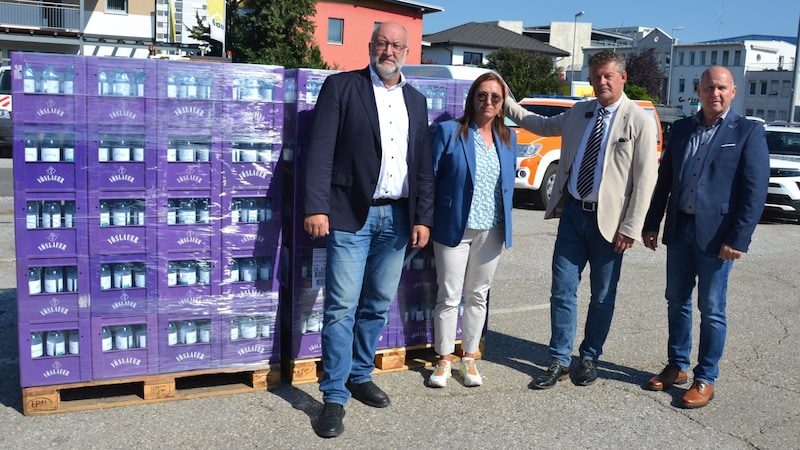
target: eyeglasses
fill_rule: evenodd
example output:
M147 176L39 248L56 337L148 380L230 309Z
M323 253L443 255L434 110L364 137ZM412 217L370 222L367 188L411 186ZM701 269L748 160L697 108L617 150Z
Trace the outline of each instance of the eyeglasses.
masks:
M399 53L407 49L409 47L406 45L404 45L397 42L391 42L381 40L377 41L371 41L371 44L377 49L382 50L391 47L394 53Z
M494 93L490 95L489 93L485 92L479 92L476 96L477 99L482 102L485 102L490 99L491 103L494 104L498 103L502 101L502 97L499 95Z

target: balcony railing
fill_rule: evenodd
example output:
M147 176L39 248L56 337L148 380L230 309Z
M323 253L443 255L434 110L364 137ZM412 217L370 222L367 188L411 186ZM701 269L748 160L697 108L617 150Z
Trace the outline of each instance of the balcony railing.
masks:
M0 0L0 28L22 28L36 30L60 30L78 32L80 28L80 4L67 4L59 2L53 2L33 0Z

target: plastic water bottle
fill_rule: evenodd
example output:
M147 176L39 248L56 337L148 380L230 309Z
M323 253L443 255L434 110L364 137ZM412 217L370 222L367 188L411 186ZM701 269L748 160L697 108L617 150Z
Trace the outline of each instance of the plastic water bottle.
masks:
M103 162L109 161L110 155L109 144L109 140L101 138L98 144L98 161Z
M241 200L239 199L233 199L231 203L231 219L232 223L238 223L242 221Z
M131 269L132 273L133 282L133 286L139 288L146 288L146 268L144 263L138 262L133 264Z
M24 158L26 162L33 162L39 160L39 143L37 139L32 137L27 136L25 140L25 144L24 151L25 158Z
M173 346L177 344L178 342L178 337L177 328L174 322L170 321L168 324L168 334L167 332L168 340L168 346Z
M101 332L101 347L103 352L109 351L113 349L113 339L111 331L108 327L102 327Z
M197 223L206 224L211 223L210 212L210 203L208 198L201 198L197 200L197 204L196 215Z
M265 316L261 316L258 318L259 326L260 330L259 331L260 336L266 338L270 337L271 331L271 326L275 318L269 315Z
M178 89L176 77L174 73L170 72L167 77L167 98L178 98Z
M261 81L260 92L260 96L261 100L272 102L273 101L274 95L274 91L275 83L273 77L268 77Z
M195 261L186 260L181 263L178 269L178 280L180 285L184 286L188 286L197 284L197 270Z
M131 151L130 144L129 140L123 137L122 136L111 145L111 161L117 161L126 162L131 160Z
M99 214L100 226L102 227L111 226L111 210L109 205L106 200L101 200L99 206Z
M124 350L128 349L133 348L133 335L131 330L129 326L125 325L122 325L117 327L116 326L114 343L117 350Z
M201 99L211 99L212 93L212 79L210 73L198 80L198 93L197 97Z
M181 162L191 162L195 161L195 150L193 145L191 141L184 139L177 143L177 160Z
M265 143L260 145L257 151L258 162L272 162L272 149L273 151L272 144Z
M258 278L261 280L268 281L272 279L273 269L273 262L271 257L265 257L260 259L260 263L258 269Z
M67 333L68 353L72 355L80 355L80 334L79 330L75 329L73 330L69 330Z
M57 162L61 161L61 148L60 139L53 135L45 135L45 136L41 143L40 161Z
M199 142L194 145L195 151L195 160L201 162L210 162L210 144L207 142Z
M143 162L145 158L145 149L143 140L139 138L130 140L130 144L131 160L138 162Z
M258 212L258 222L268 222L272 220L271 199L258 198L257 202Z
M68 135L63 138L62 143L62 160L66 162L75 162L75 150L74 137Z
M245 316L240 319L240 326L241 338L246 339L253 339L258 337L258 325L256 320L251 316Z
M173 162L177 161L177 150L176 141L173 139L168 139L167 144L167 161L169 162Z
M60 81L59 76L52 65L47 65L43 71L41 76L42 88L42 92L48 94L60 94Z
M258 158L258 152L257 148L258 144L254 142L247 142L241 144L239 154L239 162L256 162Z
M44 201L42 208L42 228L60 228L62 224L62 210L60 202L56 201Z
M230 277L230 282L239 282L240 280L240 271L239 264L237 260L238 259L233 259L231 264Z
M100 67L98 70L98 95L102 96L111 95L111 85L109 81L108 76L104 68Z
M112 276L110 266L107 264L101 264L100 271L100 290L107 290L112 288Z
M445 108L444 107L446 96L446 90L442 87L435 87L434 90L433 109L441 110Z
M258 208L255 199L251 198L243 198L242 201L241 212L242 218L242 222L249 223L258 223Z
M36 93L36 81L35 72L33 68L29 63L25 63L23 67L23 93Z
M130 79L127 73L121 69L117 68L115 72L113 84L113 94L117 96L131 96L131 84Z
M47 332L46 343L46 352L47 356L61 356L66 354L66 342L63 333L59 330L55 330L53 331Z
M181 344L195 344L197 341L197 331L196 326L194 321L190 320L180 322L178 330L178 342Z
M141 199L137 200L132 200L130 210L130 225L137 225L141 226L145 225L146 216L145 211L144 200Z
M65 279L66 277L65 291L70 292L78 292L78 272L76 266L66 266L66 274Z
M199 342L204 343L209 343L211 340L211 320L202 320L197 322L198 334L198 338Z
M127 201L123 199L119 199L113 203L113 206L111 212L111 218L113 226L127 226L130 221L130 208Z
M31 332L31 358L38 358L44 355L44 349L42 337L42 332Z
M252 101L258 100L259 96L259 81L255 78L251 77L246 80L244 87L243 100Z
M210 263L207 261L197 261L197 282L200 284L206 285L210 284Z
M178 211L178 224L195 224L197 220L196 213L196 209L194 200L190 198L185 198L180 200Z
M241 80L238 78L234 78L232 81L231 89L232 87L231 96L231 100L235 101L240 99L241 97Z
M130 265L126 263L119 263L114 266L113 277L113 287L120 289L130 289L133 285L132 274Z
M147 336L148 332L146 324L142 324L135 327L135 344L137 348L147 348Z
M40 205L38 201L27 201L26 204L26 227L29 229L34 229L39 227L39 223Z
M240 273L241 281L249 282L253 282L257 280L257 272L258 268L254 258L243 258L240 262Z
M174 286L178 284L178 263L174 262L168 262L168 286Z
M64 292L63 268L56 266L52 266L45 269L44 282L44 292L49 293L55 293Z
M146 74L143 69L137 69L135 77L135 82L136 90L135 95L139 97L145 97L145 86Z
M178 209L177 203L174 199L169 199L167 205L167 225L174 225L177 223Z
M41 269L38 267L30 267L28 270L29 292L30 295L38 294L42 292L42 286Z
M62 93L68 95L74 95L74 81L75 79L74 66L68 66L65 71L63 84L62 85Z

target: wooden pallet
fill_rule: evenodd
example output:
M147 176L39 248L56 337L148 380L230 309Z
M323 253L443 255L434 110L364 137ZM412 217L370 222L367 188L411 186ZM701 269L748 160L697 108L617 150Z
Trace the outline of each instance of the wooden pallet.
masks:
M22 388L23 415L40 415L76 411L91 410L159 402L263 391L277 388L281 381L279 364L258 366L236 367L213 370L191 371L67 384Z
M436 363L437 356L431 344L424 344L419 346L384 349L378 350L375 357L375 374L397 371L410 370L422 367L429 367ZM321 380L323 371L321 358L312 358L291 360L289 370L287 374L292 385L317 382ZM462 355L459 341L456 345L456 355ZM480 358L480 350L475 356ZM482 351L483 345L483 339L480 346Z

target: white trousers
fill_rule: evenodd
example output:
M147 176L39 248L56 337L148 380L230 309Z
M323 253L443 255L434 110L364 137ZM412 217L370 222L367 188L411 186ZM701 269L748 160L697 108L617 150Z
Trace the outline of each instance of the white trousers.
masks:
M455 343L459 306L463 296L462 337L461 341L462 350L466 353L475 353L478 349L487 314L487 303L489 291L502 249L504 228L500 225L490 230L479 230L467 229L461 242L454 248L435 242L433 244L436 266L438 287L437 300L434 312L434 348L438 355L452 354L455 350Z

